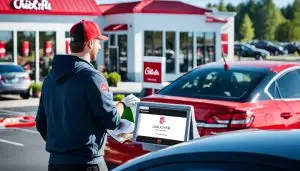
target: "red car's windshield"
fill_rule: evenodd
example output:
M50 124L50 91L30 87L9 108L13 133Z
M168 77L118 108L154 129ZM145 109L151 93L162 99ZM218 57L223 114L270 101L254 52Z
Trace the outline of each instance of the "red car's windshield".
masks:
M162 95L186 97L206 99L221 100L238 101L242 101L242 99L249 95L262 79L266 75L265 71L252 70L238 69L230 69L226 71L222 68L198 68L189 73L188 73L172 83L168 86L157 93Z

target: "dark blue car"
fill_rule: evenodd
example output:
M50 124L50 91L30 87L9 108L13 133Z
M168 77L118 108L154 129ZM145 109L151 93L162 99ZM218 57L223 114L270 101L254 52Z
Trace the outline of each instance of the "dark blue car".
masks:
M150 171L175 171L179 170L190 171L270 171L285 170L300 171L300 130L276 131L248 130L243 131L239 131L200 138L189 142L176 145L156 152L150 153L132 160L130 160L124 164L114 169L116 171L133 171L137 170Z

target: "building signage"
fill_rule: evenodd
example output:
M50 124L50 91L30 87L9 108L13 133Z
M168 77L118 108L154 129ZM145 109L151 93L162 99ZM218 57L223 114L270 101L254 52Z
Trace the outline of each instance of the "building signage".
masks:
M153 62L144 62L144 82L161 83L162 81L161 75L162 71L161 63Z
M28 10L50 10L52 9L51 4L48 0L14 0L13 2L13 6L14 8L19 10L23 9Z

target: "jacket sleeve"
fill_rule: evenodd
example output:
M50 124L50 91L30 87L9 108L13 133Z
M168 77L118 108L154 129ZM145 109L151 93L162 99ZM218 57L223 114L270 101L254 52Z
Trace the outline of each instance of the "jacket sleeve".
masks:
M47 125L46 116L43 103L43 92L41 95L38 109L35 121L36 121L36 127L39 132L44 140L46 141L47 135Z
M93 75L88 83L87 92L86 90L88 104L89 104L92 110L92 115L101 120L102 124L104 125L105 129L113 130L119 126L120 116L118 113L113 101L113 96L111 92L109 92L108 85L106 79L98 73Z

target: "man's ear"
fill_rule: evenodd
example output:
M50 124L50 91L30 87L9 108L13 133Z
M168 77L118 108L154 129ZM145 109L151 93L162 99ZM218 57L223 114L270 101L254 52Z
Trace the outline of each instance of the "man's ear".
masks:
M94 42L93 41L89 41L87 44L87 45L91 50L93 48L94 44Z

